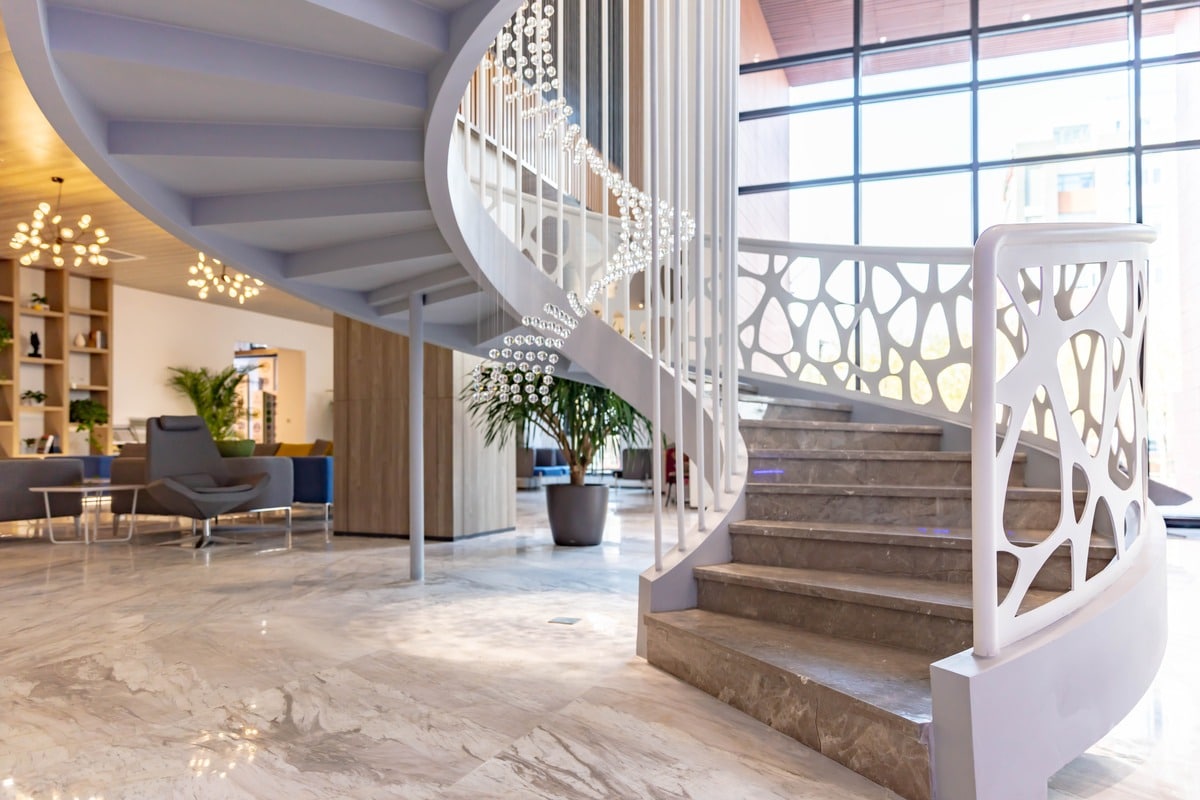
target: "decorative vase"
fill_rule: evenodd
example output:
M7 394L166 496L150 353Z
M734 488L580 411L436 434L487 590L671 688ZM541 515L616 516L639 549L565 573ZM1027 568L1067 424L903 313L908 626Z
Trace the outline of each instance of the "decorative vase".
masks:
M79 347L85 347L88 343L88 339L86 334L81 332L76 334L73 341L74 346Z

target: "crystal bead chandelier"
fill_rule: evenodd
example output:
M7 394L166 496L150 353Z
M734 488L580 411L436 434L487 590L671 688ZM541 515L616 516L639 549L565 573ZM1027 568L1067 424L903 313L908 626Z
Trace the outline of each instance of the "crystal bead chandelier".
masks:
M83 214L73 228L62 224L61 201L64 178L55 176L50 179L58 185L58 197L53 207L47 202L40 203L33 213L31 222L20 222L10 241L10 248L21 252L18 258L19 263L28 266L38 263L45 251L55 268L63 268L69 260L75 268L86 263L95 266L106 266L110 261L101 248L109 242L109 238L103 228L97 227L89 230L93 218L88 214Z
M211 290L215 289L218 294L224 294L242 304L261 293L261 289L264 285L263 281L239 272L230 273L227 268L220 260L213 258L210 263L203 252L199 252L197 262L189 267L188 271L193 277L187 281L187 285L197 289L199 299L207 299Z

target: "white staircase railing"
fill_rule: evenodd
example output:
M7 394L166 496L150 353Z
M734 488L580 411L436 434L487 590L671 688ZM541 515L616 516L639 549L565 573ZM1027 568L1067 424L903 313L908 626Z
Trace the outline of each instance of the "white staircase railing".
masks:
M746 375L788 380L842 395L868 395L883 403L972 427L975 654L987 657L1089 603L1136 562L1146 530L1148 477L1145 399L1142 384L1146 312L1146 263L1152 230L1134 225L1069 224L1002 226L987 231L974 250L812 245L743 240L739 257L739 347ZM1052 533L1036 545L1018 544L1006 536L1003 521L1009 471L1020 440L1052 454L1059 464L1060 520ZM1028 611L1021 609L1031 583L1053 553L1064 546L1071 550L1073 587L1050 602ZM1087 576L1089 547L1096 530L1110 540L1117 557L1095 575ZM997 560L1012 557L1018 566L1010 588L999 585ZM1086 493L1081 512L1076 512L1078 491Z
M737 364L732 318L736 194L733 165L736 108L737 16L733 0L633 2L622 0L525 0L493 29L457 100L448 145L427 141L427 150L447 162L452 206L481 284L495 289L497 306L528 330L509 332L490 352L496 367L482 370L478 390L489 392L510 363L546 363L543 373L555 373L549 351L559 351L583 371L622 394L651 418L655 487L663 486L663 439L676 441L677 475L689 458L699 519L688 521L679 503L674 550L681 554L698 544L688 530L715 531L705 511L730 512L745 473L738 455L736 404ZM667 570L661 509L656 514L655 572ZM429 131L446 111L435 99ZM495 20L505 3L482 15ZM431 186L436 211L441 187ZM709 287L699 298L692 287Z

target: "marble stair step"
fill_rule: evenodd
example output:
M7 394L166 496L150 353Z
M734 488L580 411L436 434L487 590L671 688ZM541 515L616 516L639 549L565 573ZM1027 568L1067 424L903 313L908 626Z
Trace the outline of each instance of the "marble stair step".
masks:
M756 450L749 454L749 481L755 483L845 484L888 485L969 486L971 481L971 453L963 452L884 450ZM1019 486L1025 484L1025 454L1017 454L1009 478L1009 484Z
M888 524L911 526L963 527L971 524L971 488L967 486L909 486L842 484L816 485L789 483L751 484L746 486L746 516L752 519L795 521ZM1008 529L1053 529L1059 522L1061 498L1058 490L1023 487L1009 487L1005 504L1004 523ZM1076 513L1084 507L1085 493L1075 492Z
M900 649L841 639L784 625L743 619L697 609L647 614L647 661L703 690L910 800L927 800L930 796L928 744L931 718L929 657Z
M798 399L756 396L739 398L739 409L743 419L831 421L849 421L853 408L848 404Z
M824 421L786 420L741 420L739 428L750 454L760 449L771 450L789 449L794 450L938 450L943 429L934 425L901 425Z
M969 583L972 573L971 534L969 528L828 523L805 521L746 520L730 526L733 561L748 564L871 573ZM1033 588L1059 592L1069 589L1071 584L1071 559L1068 544L1055 551L1032 583ZM1089 550L1087 574L1090 579L1115 558L1115 546L1095 535ZM1010 541L1030 545L1043 541L1051 531L1027 529L1008 532ZM1000 559L1000 584L1010 586L1015 573L1015 559Z
M795 626L810 631L926 653L937 659L969 648L972 643L972 590L970 584L897 576L733 563L695 568L699 608L720 613ZM1022 606L1025 610L1042 604L1057 595L1053 592L1030 590Z

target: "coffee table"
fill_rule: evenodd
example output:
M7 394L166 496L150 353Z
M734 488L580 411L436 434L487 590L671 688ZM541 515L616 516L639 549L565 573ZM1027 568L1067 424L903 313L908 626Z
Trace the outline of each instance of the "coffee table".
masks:
M45 501L47 527L50 541L56 544L85 544L107 542L130 542L135 529L138 492L145 488L145 484L115 484L105 481L92 481L78 484L30 487L29 491L42 493ZM60 540L55 538L50 503L50 494L79 494L84 500L92 496L97 498L89 523L89 516L85 511L82 515L82 539ZM100 516L100 497L111 491L133 491L133 496L129 519L128 531L125 537L111 537L103 539L99 538Z

